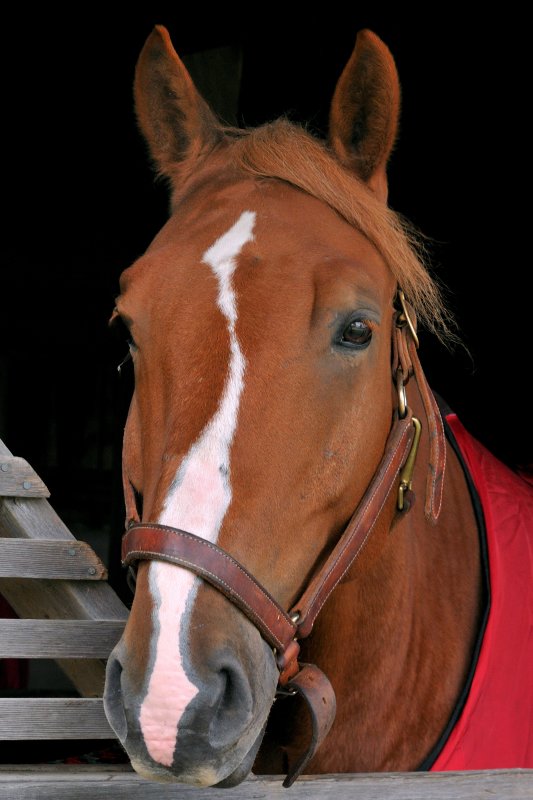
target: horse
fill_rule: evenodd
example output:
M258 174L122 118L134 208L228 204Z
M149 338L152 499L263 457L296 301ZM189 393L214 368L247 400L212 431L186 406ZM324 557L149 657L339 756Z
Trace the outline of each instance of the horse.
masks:
M108 659L103 707L136 772L149 779L221 787L234 786L253 773L283 775L287 787L301 774L518 767L533 766L533 743L527 733L532 705L531 550L521 512L533 519L532 487L483 448L428 385L417 352L420 329L448 344L457 336L438 281L432 275L410 224L387 203L387 164L396 141L400 108L400 85L394 58L385 43L370 30L361 30L332 96L328 138L322 139L284 117L251 129L225 126L200 95L163 26L153 28L135 65L135 113L153 165L169 186L170 215L143 255L124 271L110 324L125 326L135 383L123 435L123 478L126 525L122 554L135 590L125 632Z

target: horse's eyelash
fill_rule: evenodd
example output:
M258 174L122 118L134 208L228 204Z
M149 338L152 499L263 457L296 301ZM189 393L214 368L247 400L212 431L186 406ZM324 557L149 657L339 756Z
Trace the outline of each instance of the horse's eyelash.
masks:
M128 349L128 351L126 355L118 365L117 368L119 375L121 374L123 366L129 362L130 361L132 361L132 354L130 349Z
M356 317L349 320L347 324L348 326L355 322L361 322L368 326L372 331L376 331L379 327L379 324L374 319L370 319L365 317Z
M135 347L135 344L128 327L117 308L115 307L109 320L108 325L112 329L117 330L121 329L125 336L128 347L127 353L117 366L117 370L120 375L124 366L129 362L133 360L132 351Z

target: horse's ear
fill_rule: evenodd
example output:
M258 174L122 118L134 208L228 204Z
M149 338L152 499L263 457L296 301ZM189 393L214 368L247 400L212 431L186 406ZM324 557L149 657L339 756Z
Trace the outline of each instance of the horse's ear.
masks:
M223 137L222 130L215 116L198 92L185 66L175 51L166 27L157 25L148 38L137 61L134 86L135 109L139 126L146 140L152 157L160 172L168 176L174 176L184 162L191 162L205 149L210 147Z
M338 159L370 186L384 202L387 198L386 165L394 144L397 132L400 104L400 85L394 60L388 48L375 34L368 30L363 30L358 33L354 50L336 86L330 110L329 142Z

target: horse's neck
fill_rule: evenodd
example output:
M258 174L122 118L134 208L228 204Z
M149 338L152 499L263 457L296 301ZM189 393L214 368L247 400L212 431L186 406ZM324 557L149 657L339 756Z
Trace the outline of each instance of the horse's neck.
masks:
M324 772L416 769L430 752L448 722L467 675L481 612L481 571L477 528L462 468L448 445L442 512L436 526L427 522L424 515L424 488L429 454L426 422L414 477L414 487L418 496L412 509L390 527L379 524L359 563L353 566L349 579L336 590L318 622L309 660L315 659L330 678L337 692L337 718L335 726L311 764L311 771ZM425 421L425 415L415 386L411 387L409 400L415 414Z

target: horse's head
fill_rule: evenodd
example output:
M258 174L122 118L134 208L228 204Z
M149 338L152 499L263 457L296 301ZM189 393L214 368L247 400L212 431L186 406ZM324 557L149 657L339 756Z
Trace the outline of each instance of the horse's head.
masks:
M283 608L289 609L318 565L323 562L366 489L383 454L396 402L390 371L394 295L401 284L420 314L436 299L435 288L411 248L397 217L387 208L385 167L395 138L400 92L392 56L375 35L363 31L338 83L332 103L329 143L321 143L299 128L281 121L250 131L223 129L196 90L163 27L150 35L138 62L135 86L137 117L159 171L171 181L172 215L142 257L123 274L115 312L130 330L136 384L124 435L124 481L128 520L148 520L188 531L227 550L258 579ZM143 560L138 569L135 598L123 638L109 658L105 699L107 715L137 770L146 776L205 785L236 782L248 774L257 752L276 691L279 670L271 647L247 617L218 591L186 569L166 563ZM395 499L391 494L375 526L376 533L364 556L371 559L393 517Z

